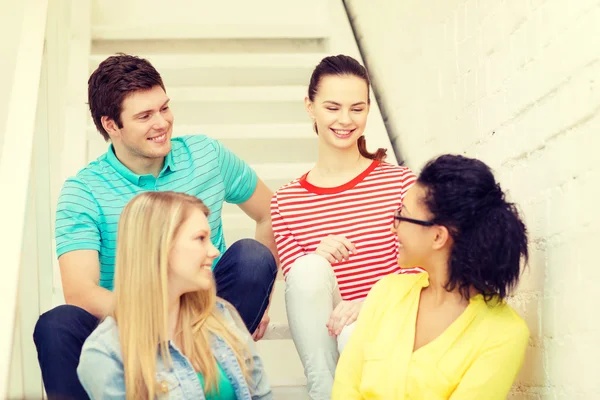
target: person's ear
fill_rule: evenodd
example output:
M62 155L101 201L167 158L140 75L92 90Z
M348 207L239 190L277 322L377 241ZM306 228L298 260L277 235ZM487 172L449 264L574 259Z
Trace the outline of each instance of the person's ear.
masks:
M433 244L433 249L438 250L442 248L447 245L451 241L451 237L449 231L445 226L440 225L436 225L431 229L435 229L434 234L435 234Z
M101 119L101 123L103 127L108 134L112 141L113 136L114 137L118 137L120 134L120 130L117 125L117 123L112 119L107 116L102 116Z
M307 97L306 96L304 100L305 108L309 116L313 121L315 120L314 111L314 105L312 101Z

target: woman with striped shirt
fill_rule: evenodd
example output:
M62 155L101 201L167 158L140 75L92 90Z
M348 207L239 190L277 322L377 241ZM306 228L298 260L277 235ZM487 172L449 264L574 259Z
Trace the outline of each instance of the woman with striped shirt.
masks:
M305 105L318 137L318 161L313 169L278 190L271 201L272 223L283 272L286 279L286 306L290 329L307 377L309 394L312 399L329 399L338 358L358 316L364 299L373 285L384 276L391 274L418 272L418 270L401 270L397 262L398 244L390 230L396 210L400 207L404 194L415 181L415 176L408 168L385 163L386 149L379 149L374 153L368 153L363 135L370 107L369 80L366 69L351 57L339 55L324 58L312 73Z

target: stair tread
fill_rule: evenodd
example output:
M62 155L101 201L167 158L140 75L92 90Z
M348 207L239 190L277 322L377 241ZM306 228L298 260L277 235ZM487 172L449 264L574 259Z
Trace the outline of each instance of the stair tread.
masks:
M285 140L291 138L305 138L315 140L315 136L311 134L311 126L307 123L275 123L271 124L215 124L193 125L180 125L174 127L174 135L179 136L201 133L218 140L223 139L250 138L263 139Z
M183 24L139 25L131 24L119 26L109 25L93 25L92 30L92 40L132 40L173 39L236 39L255 38L266 39L277 38L312 39L323 39L329 37L330 29L326 24L305 23L293 24L287 23L283 24L269 23L225 24L221 23L212 25L205 23L201 24Z
M306 95L306 86L293 85L287 86L282 85L280 86L216 86L218 87L200 86L176 87L168 89L168 94L172 101L177 102L188 101L221 102L270 102L274 101L281 102L292 102L296 101L300 104Z
M299 177L310 170L314 167L314 162L309 163L269 163L251 164L251 166L256 172L259 177L264 180L267 179L293 179Z
M138 54L138 56L148 59L159 71L166 69L201 68L224 68L228 67L245 68L259 67L270 68L292 68L313 67L323 58L328 54L324 53L245 53L219 54L209 53L207 54ZM90 67L94 69L104 60L113 54L106 53L98 54L99 53L90 55L89 60Z
M289 325L282 323L270 323L264 336L263 340L288 340L292 338L290 332Z

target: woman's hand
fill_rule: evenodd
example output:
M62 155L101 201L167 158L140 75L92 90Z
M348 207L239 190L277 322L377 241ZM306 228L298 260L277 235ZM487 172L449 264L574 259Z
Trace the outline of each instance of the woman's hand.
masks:
M332 313L328 322L326 325L330 336L338 336L342 331L344 327L350 325L356 321L362 307L363 301L344 301L342 300L336 307Z
M356 254L356 246L345 237L340 235L329 235L320 242L315 251L315 253L325 258L331 264L349 259L350 254Z

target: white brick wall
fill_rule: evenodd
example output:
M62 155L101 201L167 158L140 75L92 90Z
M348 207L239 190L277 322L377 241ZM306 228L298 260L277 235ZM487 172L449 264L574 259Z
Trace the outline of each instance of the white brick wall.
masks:
M600 306L600 267L591 253L600 240L600 204L598 200L600 177L600 68L600 2L596 0L448 0L433 3L414 0L345 0L396 151L416 171L430 158L441 153L458 153L480 158L492 167L503 186L520 206L527 223L531 240L531 260L518 291L510 301L530 325L531 338L526 361L510 399L600 399L600 318L597 313Z

